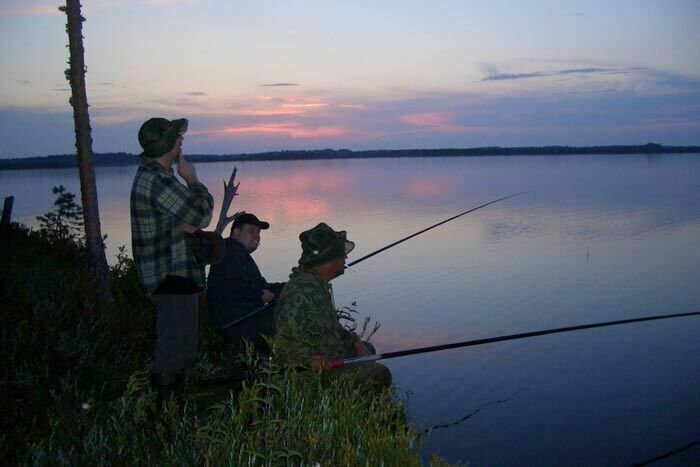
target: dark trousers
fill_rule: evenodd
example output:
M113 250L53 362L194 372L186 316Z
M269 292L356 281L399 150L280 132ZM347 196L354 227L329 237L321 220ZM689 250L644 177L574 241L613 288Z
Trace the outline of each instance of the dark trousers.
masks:
M274 315L274 309L267 309L262 311L240 324L219 330L224 339L234 352L239 353L244 352L244 344L243 340L246 339L254 345L256 352L266 355L269 355L269 349L262 335L272 337L273 333Z
M151 369L152 373L167 375L175 375L191 365L194 360L198 342L198 293L184 295L168 294L156 294L151 296L151 300L154 304L156 309L156 339L154 351L155 356Z

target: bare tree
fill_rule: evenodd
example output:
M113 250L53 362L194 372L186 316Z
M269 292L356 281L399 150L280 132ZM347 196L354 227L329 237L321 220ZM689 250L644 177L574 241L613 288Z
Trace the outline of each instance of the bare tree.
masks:
M95 276L97 291L97 302L99 308L113 302L109 286L109 270L105 254L103 238L101 232L95 176L92 160L92 142L85 79L86 67L84 61L84 52L82 30L82 23L86 20L81 14L81 5L79 0L66 0L66 5L58 8L67 14L67 31L69 39L70 68L66 70L66 77L71 86L72 95L69 102L73 108L79 173L80 177L86 245L88 254L89 267Z
M238 168L234 167L228 183L228 185L224 179L224 197L220 213L215 232L222 236L227 225L235 220L240 215L245 211L240 211L228 217L228 212L233 198L237 195L237 191L240 183L234 183Z

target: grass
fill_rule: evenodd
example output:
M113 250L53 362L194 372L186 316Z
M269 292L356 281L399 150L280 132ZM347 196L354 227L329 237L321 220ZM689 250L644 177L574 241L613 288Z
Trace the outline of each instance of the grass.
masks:
M0 367L0 455L5 462L29 465L76 465L87 464L136 465L170 464L193 465L421 465L416 445L412 445L416 432L406 421L405 402L398 399L393 390L353 384L345 378L327 380L314 373L282 372L265 364L260 367L261 377L238 388L201 389L195 380L233 369L235 361L206 323L202 326L196 367L189 373L182 402L171 399L160 412L157 408L155 393L151 390L146 370L154 338L154 310L140 288L131 259L122 253L117 264L111 268L111 281L115 302L111 311L98 314L94 305L92 281L87 270L83 246L71 240L59 239L15 225L0 240L0 288L2 325Z

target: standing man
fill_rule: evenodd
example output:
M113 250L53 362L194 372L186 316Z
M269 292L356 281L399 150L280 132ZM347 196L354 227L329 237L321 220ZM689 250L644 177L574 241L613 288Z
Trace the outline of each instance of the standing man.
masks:
M298 267L294 268L286 285L277 303L275 317L275 353L282 365L290 367L307 366L323 371L330 369L330 360L369 355L375 353L370 344L361 340L358 335L344 328L338 320L338 312L334 306L330 281L344 273L346 256L354 247L354 243L346 239L346 231L335 231L325 223L321 223L299 235L302 251ZM380 384L391 384L391 374L384 365L373 362L331 371L338 373L349 372L359 380L371 380Z
M229 238L227 239L224 259L211 267L207 282L207 302L210 319L229 345L236 351L241 351L243 346L242 338L246 338L254 344L257 351L266 354L269 350L262 335L272 336L273 311L271 307L257 314L239 325L223 327L228 323L240 318L260 308L281 294L284 283L267 283L251 255L260 246L260 231L269 229L270 223L259 220L253 213L243 213L234 220Z
M143 149L132 187L130 204L131 211L132 247L139 280L156 308L156 333L155 354L151 369L152 380L161 400L174 392L176 384L182 382L182 371L193 362L198 342L198 296L204 285L204 271L186 242L186 233L206 227L212 219L213 199L207 189L198 179L194 165L185 160L180 149L187 126L187 119L169 120L162 118L151 118L142 125L138 134L139 142ZM187 184L181 183L176 177L172 167L177 162L177 172Z

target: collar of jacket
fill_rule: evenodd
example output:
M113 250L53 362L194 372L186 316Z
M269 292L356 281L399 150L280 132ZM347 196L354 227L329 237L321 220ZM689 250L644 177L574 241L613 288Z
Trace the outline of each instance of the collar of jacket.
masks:
M291 273L289 277L290 279L295 276L308 276L312 277L318 281L322 283L326 283L316 272L314 269L299 265L300 266L293 267Z
M150 170L158 171L162 171L166 172L170 174L174 174L173 167L166 168L162 165L153 159L141 155L140 160L140 166Z

